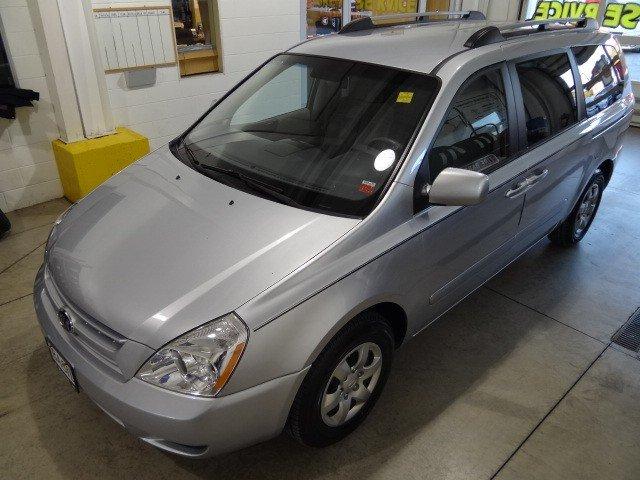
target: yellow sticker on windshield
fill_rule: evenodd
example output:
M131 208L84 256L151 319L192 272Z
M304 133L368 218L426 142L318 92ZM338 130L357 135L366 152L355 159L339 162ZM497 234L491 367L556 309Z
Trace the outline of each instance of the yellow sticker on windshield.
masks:
M414 92L399 92L396 102L399 103L411 103L414 95Z

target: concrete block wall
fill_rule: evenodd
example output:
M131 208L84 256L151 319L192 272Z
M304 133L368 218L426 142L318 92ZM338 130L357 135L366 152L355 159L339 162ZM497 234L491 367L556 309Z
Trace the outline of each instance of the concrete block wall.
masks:
M163 67L156 70L156 83L152 86L133 89L127 88L124 73L107 74L107 81L111 103L117 123L128 127L148 137L153 150L173 139L204 112L212 103L261 63L274 54L282 51L299 42L301 37L301 14L302 2L298 0L273 0L265 1L245 0L218 0L222 61L222 72L218 73L181 77L177 67ZM125 1L116 3L100 0L93 0L94 6L122 5ZM165 5L171 3L160 1L153 4Z
M0 210L9 211L63 196L50 142L59 136L58 130L55 120L32 22L26 0L1 0L0 5L0 19L2 23L2 38L14 65L14 75L19 87L39 91L41 98L39 102L34 102L35 108L18 108L16 120L0 119Z

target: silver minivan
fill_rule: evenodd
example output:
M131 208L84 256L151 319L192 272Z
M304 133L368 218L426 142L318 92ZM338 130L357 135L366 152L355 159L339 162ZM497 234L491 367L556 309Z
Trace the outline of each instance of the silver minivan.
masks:
M366 419L389 377L394 351L545 237L564 248L576 245L588 231L613 170L635 103L620 45L588 19L500 24L487 22L479 12L439 12L411 17L364 18L346 25L340 33L302 43L268 60L221 99L180 137L125 169L68 210L54 225L35 285L35 309L52 357L71 383L132 434L161 449L190 457L207 457L276 437L284 428L305 445L324 446L342 439Z

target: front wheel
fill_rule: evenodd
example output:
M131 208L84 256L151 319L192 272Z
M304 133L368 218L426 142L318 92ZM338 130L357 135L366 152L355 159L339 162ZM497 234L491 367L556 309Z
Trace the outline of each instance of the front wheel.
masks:
M325 348L314 363L302 384L291 409L288 424L291 435L301 443L311 446L325 446L336 442L347 436L364 420L376 402L389 375L394 349L393 333L388 323L381 315L375 312L367 312L360 315L338 332Z
M554 244L565 247L569 247L575 245L584 237L592 223L598 210L606 182L604 177L601 172L596 172L590 180L576 205L568 217L557 227L549 234L549 238Z

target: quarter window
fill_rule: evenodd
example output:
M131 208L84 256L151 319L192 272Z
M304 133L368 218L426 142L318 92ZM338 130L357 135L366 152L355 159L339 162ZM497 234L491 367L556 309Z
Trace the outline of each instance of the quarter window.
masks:
M507 104L501 70L496 69L467 81L457 93L452 102L443 125L429 154L429 165L431 181L446 167L462 168L487 173L504 164L509 154L509 133Z
M533 145L551 136L576 123L577 119L577 108L575 84L569 58L566 54L562 53L538 58L516 64L516 68L522 92L528 145Z
M624 66L618 53L613 47L607 45L608 51L601 45L574 47L573 52L577 61L585 99L587 117L592 117L621 98L624 86Z

